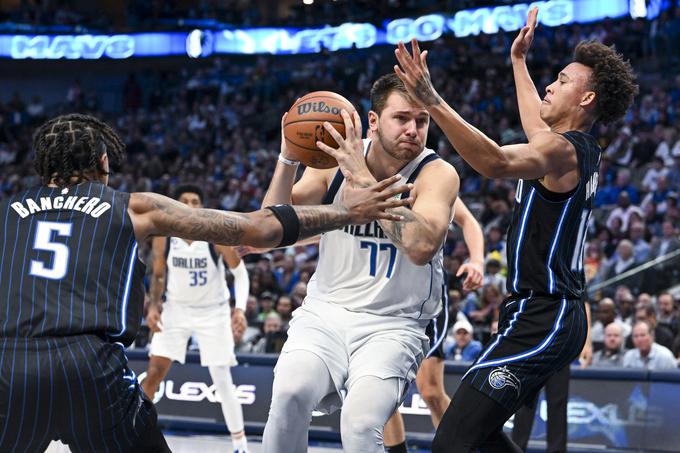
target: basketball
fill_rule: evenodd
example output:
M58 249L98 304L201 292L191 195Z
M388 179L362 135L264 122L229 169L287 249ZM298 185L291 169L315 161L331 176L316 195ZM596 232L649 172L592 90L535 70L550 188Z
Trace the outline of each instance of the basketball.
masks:
M320 141L335 149L338 145L322 124L327 121L333 125L344 138L345 128L343 119L340 112L343 108L351 114L355 109L351 103L341 95L328 91L317 91L308 94L298 100L290 109L284 123L283 133L289 154L296 160L307 166L320 169L331 168L337 166L336 160L331 156L321 150L316 146L316 142Z

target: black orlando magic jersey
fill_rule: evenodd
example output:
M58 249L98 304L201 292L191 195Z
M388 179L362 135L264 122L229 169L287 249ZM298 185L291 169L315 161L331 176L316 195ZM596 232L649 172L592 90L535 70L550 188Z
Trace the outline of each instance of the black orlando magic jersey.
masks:
M130 194L115 191L100 183L88 182L64 189L43 186L27 190L0 202L0 221L3 227L0 237L0 314L0 337L38 337L95 334L110 341L129 345L135 337L143 311L144 289L143 284L144 266L137 257L137 246L132 223L127 211Z
M581 298L585 283L583 268L583 259L587 228L597 187L601 150L592 135L577 131L570 131L562 135L575 146L578 161L579 179L577 187L571 192L560 194L549 191L537 180L518 180L514 211L508 233L507 247L508 263L507 291L516 295L556 296L560 298L577 299Z

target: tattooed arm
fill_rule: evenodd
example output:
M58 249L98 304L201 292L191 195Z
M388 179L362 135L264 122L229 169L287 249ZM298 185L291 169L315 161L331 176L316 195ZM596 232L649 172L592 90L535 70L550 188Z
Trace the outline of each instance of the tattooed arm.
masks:
M279 244L283 236L283 227L270 210L261 210L246 214L208 209L195 209L164 196L152 193L132 193L130 197L128 212L132 220L137 239L141 240L150 235L179 237L191 240L199 240L224 245L250 245L256 247L273 247ZM384 210L406 205L411 200L397 200L392 197L410 189L405 185L394 188L388 188L399 179L392 177L366 188L348 188L341 205L313 206L294 206L299 222L299 238L303 239L353 223L367 223L378 218L393 219L401 219L397 214L389 214Z
M379 220L380 225L385 233L397 247L405 253L414 264L421 265L428 263L439 250L446 236L452 216L452 209L458 193L459 185L459 178L454 168L442 160L437 160L426 165L416 180L415 185L416 199L411 209L405 208L392 209L391 212L402 216L405 220L399 221Z

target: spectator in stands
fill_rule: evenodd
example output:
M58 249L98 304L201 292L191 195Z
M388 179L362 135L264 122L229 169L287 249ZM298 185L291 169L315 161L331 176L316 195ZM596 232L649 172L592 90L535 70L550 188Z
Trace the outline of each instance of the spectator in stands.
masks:
M655 237L652 243L649 258L656 259L680 249L680 240L678 237L677 230L671 221L667 220L662 223L662 237ZM678 276L680 273L678 267L678 259L658 264L648 270L644 278L655 287L660 288L668 288L674 283L678 282Z
M252 353L280 353L287 337L286 333L282 329L281 317L276 312L272 311L265 317L263 328L263 333L254 344L252 348Z
M631 330L630 324L624 324L618 315L615 303L611 298L605 298L600 300L596 307L596 311L597 319L591 329L591 337L593 344L595 350L600 350L603 346L605 339L605 329L616 320L623 330L623 338L627 337Z
M644 211L649 203L653 202L656 207L656 212L661 215L665 214L667 210L667 198L671 191L668 187L666 175L660 175L656 181L656 188L649 192L643 199L641 206L642 210Z
M646 241L645 236L646 230L644 222L634 221L629 228L629 239L633 245L634 255L634 261L637 263L642 263L646 261L650 253L651 248L650 244Z
M297 283L300 279L300 272L296 268L296 263L294 257L290 255L285 255L282 261L278 265L274 271L279 287L281 288L284 294L290 294Z
M604 332L604 348L594 353L592 361L592 367L613 367L617 368L623 366L623 359L626 351L624 348L624 330L622 325L617 322L612 322L605 327Z
M638 265L635 259L633 243L629 240L625 239L620 241L616 249L616 252L603 268L600 281L604 281L620 275L632 269ZM625 278L622 282L636 292L639 287L640 281L640 276L636 274Z
M260 312L257 317L257 322L264 323L267 316L271 313L275 311L274 308L276 299L273 293L266 291L261 294L259 298L259 302Z
M466 320L459 320L454 325L451 331L453 338L447 338L448 345L445 346L445 353L447 358L459 362L471 362L475 360L481 351L483 345L478 341L473 339L473 326Z
M651 295L648 293L640 293L637 298L636 305L636 309L643 307L651 306L655 305Z
M483 281L483 285L491 284L497 287L501 293L505 293L506 283L506 277L500 273L501 269L501 263L496 259L490 258L492 259L487 259L485 272Z
M606 185L600 189L596 195L596 206L603 206L612 205L621 199L619 196L622 192L628 193L628 202L635 204L639 202L639 195L637 190L631 183L631 171L627 168L622 168L617 171L615 183L612 185Z
M677 369L677 363L671 351L655 342L653 330L649 324L643 321L635 323L633 330L633 342L635 349L630 350L625 353L623 361L623 366L627 368L641 368L651 370L666 370Z
M664 164L664 160L659 157L655 157L652 162L651 165L646 172L641 184L643 189L649 192L657 191L658 187L658 182L661 177L665 179L668 173L668 168ZM642 200L641 206L643 209L650 198L649 194ZM672 164L672 158L671 160L671 166Z
M469 320L475 327L475 338L484 344L490 337L490 327L492 320L496 318L498 309L503 299L501 291L494 285L487 285L482 288L481 298L475 302L470 298L465 308L465 313Z
M657 318L659 325L665 325L672 331L674 336L678 334L679 330L679 322L677 309L673 295L667 292L663 292L657 295Z
M245 313L246 319L249 325L258 321L259 310L259 306L258 302L257 297L251 294L247 300Z
M609 229L614 229L614 222L618 219L620 222L620 229L622 233L626 233L628 230L632 216L637 215L641 220L644 216L642 209L631 204L631 200L628 191L624 190L619 193L618 198L618 206L611 211L606 224Z
M650 327L655 339L656 343L669 349L670 350L673 346L674 336L672 330L666 325L657 323L656 312L655 308L650 305L646 306L637 306L636 308L635 319L636 323L643 322L647 323ZM633 334L626 340L626 347L629 349L633 347Z
M292 299L288 296L284 295L279 297L276 303L276 311L279 315L281 319L281 331L287 331L288 329L290 320L291 320L293 309Z

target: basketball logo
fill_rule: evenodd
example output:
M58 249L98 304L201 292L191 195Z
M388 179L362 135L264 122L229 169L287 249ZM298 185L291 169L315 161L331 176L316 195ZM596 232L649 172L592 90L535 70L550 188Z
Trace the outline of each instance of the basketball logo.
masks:
M499 368L494 369L490 374L488 380L489 384L495 389L499 390L504 388L507 386L514 388L519 395L521 384L519 379L504 366Z

